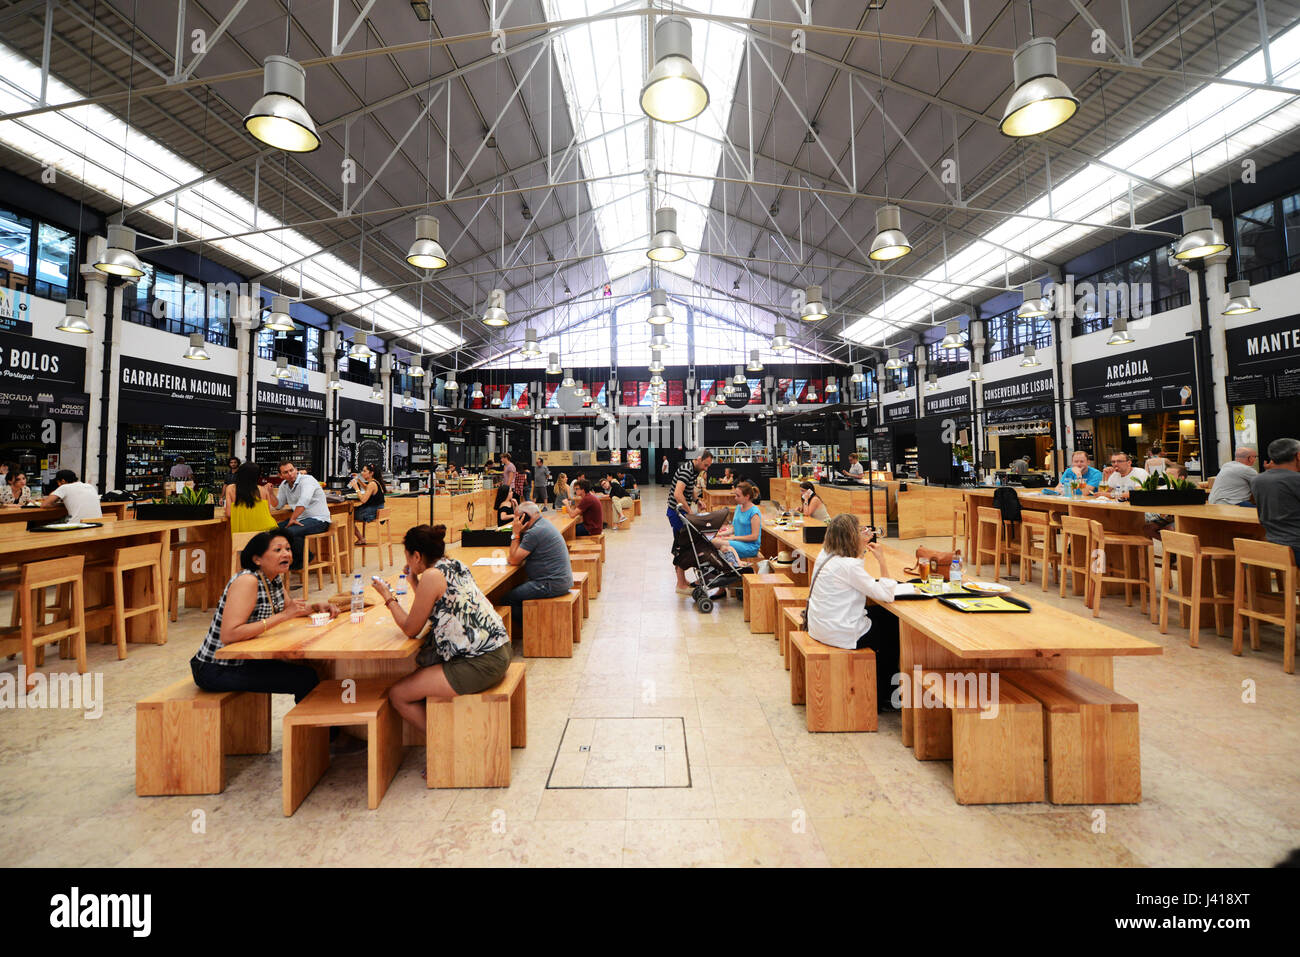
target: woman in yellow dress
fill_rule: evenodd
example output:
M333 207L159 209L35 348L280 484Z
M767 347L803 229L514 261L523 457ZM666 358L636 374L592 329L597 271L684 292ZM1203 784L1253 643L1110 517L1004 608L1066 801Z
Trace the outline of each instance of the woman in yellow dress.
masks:
M269 500L270 486L259 485L260 471L257 465L247 461L236 470L234 482L225 488L225 503L232 533L270 531L279 525L271 514Z

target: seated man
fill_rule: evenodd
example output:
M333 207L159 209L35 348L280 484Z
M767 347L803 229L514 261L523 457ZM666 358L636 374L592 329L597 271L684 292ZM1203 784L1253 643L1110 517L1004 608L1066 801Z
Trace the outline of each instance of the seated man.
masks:
M591 491L590 482L584 478L573 482L574 498L569 507L570 514L579 518L576 528L576 535L582 537L598 535L603 532L603 515L600 501Z
M1258 457L1258 451L1249 445L1236 448L1234 461L1225 464L1216 477L1208 498L1208 504L1236 505L1246 507L1255 507L1252 498L1254 484L1259 474L1255 468Z
M563 536L553 523L542 519L538 505L533 502L523 502L516 509L512 524L512 540L507 560L510 565L523 565L528 579L507 593L504 601L512 607L513 622L522 622L522 603L526 600L561 596L574 586L569 553Z
M292 514L278 524L289 535L294 568L303 568L303 542L306 537L328 531L332 523L332 519L323 489L314 477L298 470L292 461L286 460L278 466L281 483L276 493L274 508L292 508Z
M608 475L601 478L600 486L603 492L609 496L615 519L615 527L620 526L627 521L624 509L631 506L631 499L627 498L624 490L617 482Z
M1080 451L1075 451L1072 456L1072 466L1063 472L1058 487L1059 491L1068 494L1070 490L1070 484L1075 483L1081 486L1083 494L1092 494L1101 486L1103 479L1101 471L1090 465L1088 452Z
M1253 486L1255 501L1259 510L1259 518L1269 542L1286 545L1292 549L1296 563L1300 566L1300 440L1293 438L1279 438L1270 443L1267 450L1272 467L1257 477Z
M1150 476L1144 469L1135 467L1129 452L1117 451L1111 455L1111 463L1103 472L1103 483L1106 491L1117 500L1125 500L1132 489L1140 487Z
M80 521L103 518L98 492L94 486L78 480L76 473L71 470L65 469L58 471L55 476L56 488L42 499L41 504L45 506L63 504L71 521Z

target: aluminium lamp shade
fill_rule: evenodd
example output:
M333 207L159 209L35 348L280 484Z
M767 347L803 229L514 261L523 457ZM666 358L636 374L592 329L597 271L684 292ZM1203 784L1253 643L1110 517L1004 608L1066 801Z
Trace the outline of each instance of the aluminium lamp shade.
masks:
M415 217L416 236L408 251L406 258L408 263L418 268L433 270L444 268L447 264L446 254L440 242L439 220L431 215L423 214Z
M666 335L660 331L655 331L651 336L649 347L653 353L660 353L669 349L669 344Z
M548 355L548 361L546 370L546 374L551 375L559 375L562 371L558 353L551 351Z
M657 288L651 291L651 309L647 321L652 325L665 325L673 322L673 317L668 305L668 298L665 290Z
M62 332L78 334L93 334L93 329L86 319L87 303L82 300L69 299L65 303L65 316L56 328Z
M1038 36L1021 45L1013 55L1013 82L1015 87L998 128L1005 135L1016 138L1039 135L1060 126L1071 118L1078 109L1079 102L1070 89L1058 76L1055 38Z
M900 258L911 252L911 245L901 228L901 211L897 205L884 205L876 210L877 233L872 242L868 255L872 261L888 261Z
M889 358L885 364L884 368L888 370L897 370L904 367L904 363L900 357L898 347L893 347L889 349Z
M330 372L327 376L327 388L332 391L336 391L341 390L342 386L341 380L337 372Z
M276 358L276 366L273 374L276 379L285 379L290 377L291 373L288 367L288 363L287 358L283 357Z
M372 382L372 387L370 397L373 399L381 399L383 395L383 389L382 382L377 379Z
M838 383L834 377L829 377L826 381L824 392L828 395L839 392L839 387Z
M482 317L483 324L492 327L502 327L509 324L509 318L505 308L505 295L504 290L498 288L491 291L488 298L488 305Z
M1227 245L1221 227L1213 220L1210 206L1203 205L1190 208L1182 216L1183 234L1175 245L1173 256L1176 260L1184 261L1209 257L1226 249Z
M1133 344L1136 340L1127 329L1127 320L1123 318L1115 318L1112 323L1111 332L1106 344L1109 346L1115 346Z
M373 351L368 347L366 333L362 330L356 330L353 334L353 342L348 352L349 358L368 362L374 355Z
M964 350L966 345L962 338L960 321L956 319L951 319L945 325L945 335L939 345L940 349L950 351Z
M419 361L418 361L409 365L408 370L409 376L413 378L423 378L425 374L425 371Z
M1251 295L1251 287L1248 280L1238 280L1230 283L1228 289L1228 299L1222 315L1237 315L1251 313L1259 310L1260 308Z
M253 137L275 148L290 152L312 152L319 148L321 141L312 118L305 106L305 70L299 63L287 57L272 55L264 60L264 94L253 105L244 119L244 126Z
M520 351L521 355L528 358L534 358L541 355L541 351L538 344L537 331L533 328L525 328L524 333L524 343Z
M933 392L938 391L939 387L937 375L938 374L932 373L927 377L926 390L928 392Z
M709 93L699 72L691 61L692 37L690 24L684 17L668 16L659 20L654 29L654 46L656 62L641 90L640 103L646 115L659 122L678 123L690 120L697 116L709 105Z
M1034 367L1042 365L1036 354L1036 348L1032 345L1026 345L1024 349L1023 357L1020 363L1020 367Z
M734 374L732 380L733 383L737 385L743 385L747 384L747 379L744 373L744 369L742 365L736 365L734 368Z
M855 384L863 383L867 380L860 364L854 364L852 367L852 374L850 378L850 381Z
M662 361L663 360L656 356L649 362L648 371L654 374L661 374L665 371L665 367Z
M415 404L413 397L410 391L404 391L402 398L402 405L404 409L409 410L413 409Z
M746 369L751 372L759 372L763 371L764 367L760 357L760 349L752 349L750 352L750 358Z
M97 270L112 275L128 278L138 278L144 275L144 269L135 252L136 242L136 234L134 230L122 225L109 225L107 231L107 240L104 255L93 265Z
M776 353L783 353L791 348L787 333L787 328L786 323L782 320L777 320L774 324L774 333L771 345L771 350Z
M647 254L648 259L658 262L669 262L678 261L685 257L686 253L677 231L677 218L675 209L671 207L663 207L654 212L655 229Z
M188 346L183 356L184 359L199 361L208 361L211 357L206 353L204 338L201 333L193 333L188 338Z
M460 385L457 380L455 371L449 371L447 374L444 386L444 391L456 392L460 389Z
M1036 318L1048 315L1050 311L1049 304L1043 296L1042 286L1041 282L1033 281L1025 284L1022 288L1022 302L1016 313L1018 318Z
M278 332L291 332L296 331L296 327L289 313L289 298L284 296L273 296L271 308L266 320L263 324L264 328Z
M477 381L473 383L470 397L473 399L481 399L484 397L484 393L482 383Z
M561 387L568 388L575 388L576 384L571 369L564 369L564 376L561 382Z
M800 311L799 320L807 322L815 322L827 318L828 313L822 299L822 289L820 285L806 286L804 297L805 301Z
M972 362L967 377L969 381L982 381L981 363L977 362Z

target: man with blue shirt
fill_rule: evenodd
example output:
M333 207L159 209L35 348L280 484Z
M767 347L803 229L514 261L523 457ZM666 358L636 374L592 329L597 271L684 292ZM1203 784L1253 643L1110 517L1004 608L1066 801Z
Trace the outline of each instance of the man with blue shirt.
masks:
M1088 453L1082 451L1074 451L1072 458L1072 467L1063 472L1058 487L1059 491L1069 494L1071 482L1082 484L1082 494L1094 494L1102 484L1103 478L1101 471L1090 465Z
M299 569L302 565L304 539L308 536L329 531L332 521L324 491L317 480L305 472L300 472L291 460L280 463L279 472L282 481L277 491L275 508L292 508L292 514L279 524L289 537L292 553L292 566Z

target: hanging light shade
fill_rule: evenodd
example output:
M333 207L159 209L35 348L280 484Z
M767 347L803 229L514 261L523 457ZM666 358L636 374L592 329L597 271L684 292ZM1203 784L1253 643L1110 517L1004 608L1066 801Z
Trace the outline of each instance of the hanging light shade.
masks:
M763 371L764 367L760 357L760 349L751 349L749 362L746 368L751 372L759 372Z
M285 379L290 377L291 373L288 367L288 362L286 357L278 357L276 360L276 366L273 374L276 379Z
M87 305L85 301L70 299L65 302L65 316L56 328L63 332L78 334L93 334L93 330L86 318Z
M650 385L656 389L664 384L664 380L660 374L654 373L649 381Z
M476 381L472 385L471 393L470 397L473 399L481 399L485 396L481 382Z
M839 385L834 377L829 377L826 381L826 383L824 391L828 396L839 392Z
M524 343L520 351L521 356L529 358L534 358L541 355L541 351L538 344L537 333L534 328L525 328L524 333Z
M502 399L500 393L494 391L490 399L490 405L493 407L500 407L502 403Z
M939 387L937 376L935 373L931 373L928 377L926 387L926 392L933 392L938 391Z
M1226 316L1251 313L1259 310L1260 308L1251 296L1251 287L1248 280L1238 280L1230 283L1228 289L1228 299L1222 314Z
M1036 318L1048 315L1050 311L1050 305L1043 295L1041 282L1027 282L1022 288L1022 302L1017 311L1017 318Z
M275 148L290 152L311 152L319 148L321 141L311 116L305 106L305 70L299 63L287 57L272 55L264 60L264 94L253 105L244 119L244 126L253 137Z
M981 364L975 360L971 365L967 378L971 381L982 381Z
M734 372L732 382L737 385L747 384L747 379L744 373L744 366L737 364L734 368Z
M786 323L782 320L777 320L774 324L774 333L771 345L771 350L776 353L780 354L792 348L787 335L787 328Z
M648 371L652 373L661 374L666 370L662 361L659 357L654 356L648 366Z
M576 384L573 378L571 369L564 369L564 377L561 382L561 387L568 388L574 388Z
M665 334L661 332L654 332L651 336L649 347L653 353L659 353L669 349L669 344ZM651 327L655 329L660 327Z
M950 351L965 350L967 344L962 340L960 320L954 319L947 321L945 325L945 335L939 345L939 349Z
M1175 245L1173 256L1176 260L1184 261L1208 257L1222 251L1227 248L1221 227L1216 227L1209 205L1194 206L1182 214L1183 234Z
M849 380L856 385L867 381L860 364L856 364L852 366L852 374Z
M420 360L408 366L408 374L413 378L422 378L426 375Z
M1134 343L1137 340L1127 331L1127 320L1123 318L1115 318L1112 323L1111 332L1106 344L1110 346L1126 345Z
M725 404L726 398L722 393L715 393L714 400L715 404L720 405Z
M656 288L651 291L651 298L652 306L647 321L652 325L661 326L673 322L673 316L668 306L668 298L665 290Z
M649 259L659 262L670 262L682 260L686 254L684 247L677 233L677 218L675 209L671 207L663 207L654 212L655 231L646 254Z
M649 117L660 122L677 123L692 119L697 116L709 105L709 93L700 74L691 61L692 37L690 24L684 17L670 16L659 20L654 29L654 47L656 62L641 90L640 102L643 110Z
M409 410L414 408L414 400L410 391L403 391L402 404L403 408Z
M327 386L329 390L334 391L341 390L342 384L338 372L329 372L327 376Z
M755 423L757 420L755 415L751 414L748 418L749 423Z
M289 298L284 296L273 296L270 313L263 324L263 328L279 332L291 332L296 331L296 326L289 313Z
M188 338L189 345L182 357L189 360L204 361L210 360L211 357L206 353L204 338L201 333L193 333Z
M460 385L457 380L457 373L454 371L448 371L444 386L444 391L449 391L454 392L460 390Z
M1049 131L1068 121L1078 109L1079 101L1057 74L1056 41L1051 37L1038 37L1029 40L1018 48L1013 57L1013 82L1015 87L999 125L1000 132L1010 137L1022 137L1038 135Z
M562 370L560 364L559 354L551 351L548 355L548 361L546 370L546 374L551 375L559 375Z
M815 387L810 384L806 392L806 400L810 402L816 402L818 398Z
M377 379L372 382L371 396L372 399L381 399L383 396L383 388L381 380ZM454 380L448 383L447 388L451 388L454 384Z
M582 381L576 381L574 388L574 394L580 397L584 397L588 395L588 391Z
M887 370L897 370L903 368L904 364L899 355L899 350L896 346L889 349L889 357L884 367Z
M425 214L415 216L415 238L408 251L406 258L409 264L418 268L433 270L444 268L447 264L446 254L439 240L439 220L434 216Z
M509 318L505 308L505 295L504 290L498 288L491 291L488 298L488 305L482 317L483 324L492 327L503 327L509 324Z
M1041 362L1036 355L1036 348L1032 345L1026 345L1024 349L1023 357L1020 363L1020 367L1033 367L1040 366Z
M93 266L100 271L112 275L130 278L137 278L144 275L144 269L135 252L136 242L136 234L134 230L122 225L109 225L107 231L107 240L104 255Z
M822 289L820 285L812 285L805 288L805 301L800 311L799 320L807 322L815 322L826 318L828 314L822 300Z
M362 330L356 330L353 334L353 342L348 352L349 358L355 359L368 362L374 355L373 351L368 347L366 333Z
M897 205L885 205L878 208L876 212L877 231L868 254L870 259L876 261L888 261L900 258L911 252L911 244L901 229L901 211Z

